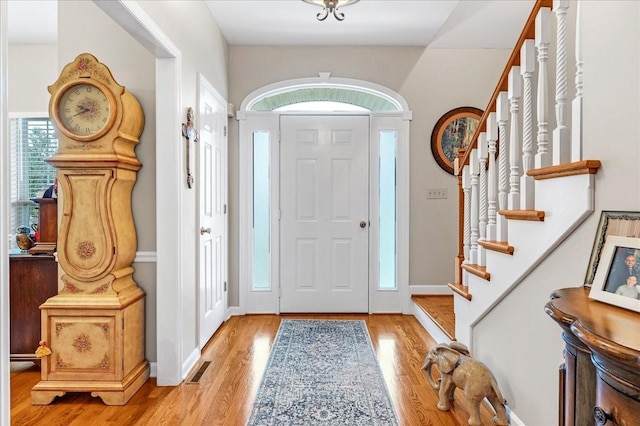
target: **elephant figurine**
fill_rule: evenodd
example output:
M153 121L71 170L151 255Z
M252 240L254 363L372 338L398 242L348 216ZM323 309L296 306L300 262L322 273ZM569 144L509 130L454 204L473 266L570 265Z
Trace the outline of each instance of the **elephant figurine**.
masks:
M497 415L492 419L496 425L504 426L508 425L505 405L506 401L500 391L494 376L484 364L472 358L467 347L459 342L453 342L449 344L439 344L433 347L426 356L423 367L429 384L435 389L439 391L439 401L437 406L439 410L446 411L450 410L450 402L453 398L456 386L461 389L469 406L470 416L468 422L469 426L480 426L480 404L485 397L489 400ZM441 376L437 383L431 372L431 368L435 363Z

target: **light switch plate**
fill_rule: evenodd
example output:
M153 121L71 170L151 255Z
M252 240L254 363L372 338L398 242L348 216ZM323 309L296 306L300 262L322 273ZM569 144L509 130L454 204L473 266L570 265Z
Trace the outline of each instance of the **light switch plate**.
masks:
M427 190L427 199L446 199L447 197L447 189L445 188L430 188L428 189Z

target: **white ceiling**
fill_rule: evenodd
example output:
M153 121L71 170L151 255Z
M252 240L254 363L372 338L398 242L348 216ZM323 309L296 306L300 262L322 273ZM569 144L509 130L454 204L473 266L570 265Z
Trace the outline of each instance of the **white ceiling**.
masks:
M340 10L346 15L341 23L330 15L324 22L317 21L316 14L323 9L297 0L206 0L207 4L223 33L231 45L365 45L388 46L428 46L436 48L509 48L513 47L533 6L534 0L363 0Z
M330 16L323 22L317 21L316 14L323 9L297 0L205 0L226 39L232 45L323 45L428 46L434 48L512 48L533 5L534 0L362 0L358 3L341 9L346 18L341 23ZM9 0L9 42L13 44L55 44L57 37L57 13L56 0Z
M56 44L57 40L57 1L53 0L8 0L8 40L10 44Z

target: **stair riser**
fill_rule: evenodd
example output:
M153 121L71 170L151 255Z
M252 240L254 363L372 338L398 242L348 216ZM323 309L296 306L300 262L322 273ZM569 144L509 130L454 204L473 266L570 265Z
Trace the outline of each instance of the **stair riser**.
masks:
M579 175L556 179L536 181L536 209L546 211L545 222L517 221L509 221L509 244L515 247L514 255L510 256L502 253L486 251L486 269L491 275L490 283L464 271L463 282L469 286L469 291L473 296L472 303L457 295L454 301L456 320L456 339L472 347L472 328L479 321L512 289L516 286L563 241L593 212L594 206L593 199L595 175Z

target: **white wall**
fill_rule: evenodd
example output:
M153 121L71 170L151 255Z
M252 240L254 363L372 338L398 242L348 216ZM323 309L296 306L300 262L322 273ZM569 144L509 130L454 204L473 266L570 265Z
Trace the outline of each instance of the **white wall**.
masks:
M10 45L8 52L8 61L10 90L8 90L10 113L43 113L47 115L50 95L47 90L47 86L55 82L58 76L57 57L57 49L55 45Z
M457 233L457 202L457 179L439 168L430 151L430 138L433 127L439 118L451 109L462 106L473 106L484 110L510 52L506 50L452 50L411 47L301 47L230 46L230 100L237 108L245 97L257 88L283 80L318 76L318 72L331 72L333 77L360 79L376 83L396 91L406 99L414 115L411 123L410 254L410 285L444 285L453 280L454 258L457 253L457 240L450 237ZM238 305L238 198L238 144L237 123L231 123L229 139L231 227L230 280L230 306ZM447 200L426 200L427 188L447 188L449 196Z
M456 177L448 174L437 165L431 152L431 134L438 119L452 108L470 106L484 110L511 51L483 49L471 50L427 49L406 78L398 92L405 97L414 114L411 125L411 180L410 271L410 285L445 285L453 281L455 268L454 261L458 251L457 237L458 231L458 182ZM426 198L428 188L447 188L447 200Z
M228 47L209 11L204 2L162 1L139 1L140 5L144 10L165 33L182 53L182 102L184 114L180 121L186 122L186 111L189 106L197 110L197 74L202 73L221 95L226 98L228 92L227 85L227 77ZM183 331L182 340L182 353L186 357L199 350L198 332L195 326L197 322L197 286L196 253L199 235L197 224L198 215L196 186L192 189L188 189L183 178L182 195L183 223L174 225L181 230L183 245L182 310ZM184 150L182 158L175 159L185 165ZM159 306L159 310L176 308L171 306L165 307ZM177 206L156 206L160 208L174 208Z
M581 4L584 70L584 159L597 159L603 163L596 176L595 212L546 260L474 329L474 356L483 361L494 371L512 409L527 426L545 426L557 423L558 401L558 368L562 361L563 342L560 328L543 310L551 292L558 288L582 286L601 210L619 210L640 211L640 193L637 189L640 179L640 65L640 3L633 1L608 2L604 1L588 1ZM601 31L590 31L598 27Z

